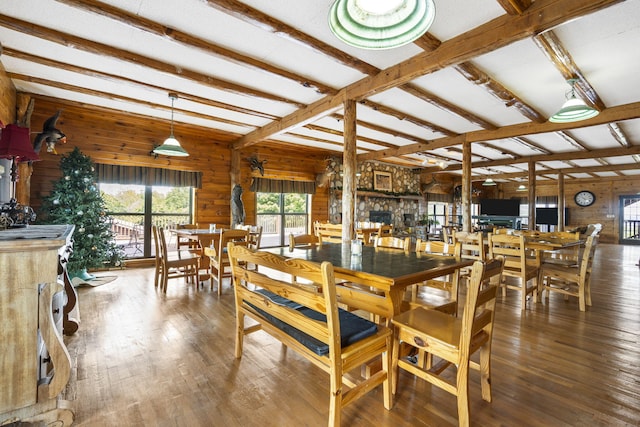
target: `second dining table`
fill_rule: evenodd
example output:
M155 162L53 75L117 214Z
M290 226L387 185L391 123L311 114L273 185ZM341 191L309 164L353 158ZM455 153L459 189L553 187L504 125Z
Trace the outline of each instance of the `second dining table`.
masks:
M374 288L385 295L386 304L376 314L389 318L400 312L405 291L408 286L453 273L457 269L472 265L473 261L454 257L411 252L406 252L367 246L361 247L361 254L352 254L350 244L328 243L312 247L292 248L284 247L261 249L288 258L295 258L318 262L327 261L333 263L335 278Z

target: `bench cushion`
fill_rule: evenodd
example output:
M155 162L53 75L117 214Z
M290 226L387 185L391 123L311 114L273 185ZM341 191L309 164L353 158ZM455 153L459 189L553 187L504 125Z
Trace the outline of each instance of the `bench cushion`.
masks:
M377 324L347 311L339 309L339 314L341 341L341 346L346 347L360 340L375 334L378 330ZM326 344L282 321L274 316L247 302L251 306L271 322L275 326L285 332L315 353L321 356L328 354L330 347ZM326 316L321 313L287 299L264 289L259 289L255 291L270 299L273 303L291 308L298 311L305 316L315 320L326 322Z

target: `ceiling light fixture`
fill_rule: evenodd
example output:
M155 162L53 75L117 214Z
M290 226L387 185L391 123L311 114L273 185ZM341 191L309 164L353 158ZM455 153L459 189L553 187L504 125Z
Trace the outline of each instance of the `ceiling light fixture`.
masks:
M520 184L517 189L516 191L520 192L527 191L527 187L523 184Z
M497 185L495 181L491 178L486 178L486 180L481 184L484 186L495 186Z
M597 116L599 111L589 106L581 99L576 97L575 90L575 85L578 79L570 79L566 82L572 87L566 94L567 101L563 105L560 110L551 117L548 121L555 123L565 123L585 120Z
M174 102L177 98L177 94L173 93L169 93L169 97L171 100L171 119L170 136L166 139L162 145L153 149L153 153L157 155L178 156L189 156L188 152L184 150L181 146L179 142L174 136L173 128L174 120Z
M423 35L429 29L435 18L435 6L433 0L336 0L331 7L329 15L329 26L334 35L345 43L355 47L374 50L396 48L412 42Z

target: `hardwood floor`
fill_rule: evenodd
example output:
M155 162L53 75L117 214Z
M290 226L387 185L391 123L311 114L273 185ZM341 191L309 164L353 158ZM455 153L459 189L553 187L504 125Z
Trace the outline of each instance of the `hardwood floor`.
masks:
M65 338L71 355L77 364L76 378L67 395L75 399L77 426L325 426L328 412L328 376L266 334L254 334L246 339L242 360L233 359L234 310L232 292L226 281L221 299L206 285L199 291L181 281L169 281L167 296L155 293L152 268L115 272L120 278L104 286L78 288L82 322L76 335ZM597 250L592 284L593 306L580 313L575 297L567 301L555 294L541 304L527 303L527 310L521 314L519 295L512 291L498 302L492 359L493 403L481 400L478 373L471 371L470 397L472 425L509 426L640 425L640 270L636 265L640 257L640 246L599 245ZM401 374L395 406L391 411L384 410L380 387L343 411L343 426L432 426L457 425L456 399L452 396L405 373Z

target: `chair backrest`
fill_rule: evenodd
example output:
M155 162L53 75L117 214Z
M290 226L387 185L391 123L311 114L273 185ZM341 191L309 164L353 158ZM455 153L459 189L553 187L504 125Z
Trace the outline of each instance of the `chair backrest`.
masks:
M289 234L289 248L292 249L297 246L312 246L319 245L322 243L318 236L311 234L303 234L299 235Z
M198 224L177 224L176 227L178 229L198 229Z
M486 258L485 240L482 232L456 232L453 239L454 243L461 242L461 257L465 259L470 259L484 261Z
M455 244L442 241L432 241L417 239L415 249L415 253L425 253L445 255L449 255L460 256L461 252L461 243L459 242Z
M472 351L469 350L474 339L482 334L484 339L491 340L494 321L496 297L504 266L504 259L500 257L486 262L478 261L474 262L467 291L467 295L462 316L462 332L460 336L460 348L459 355L460 359L468 359Z
M259 250L261 245L261 241L263 226L250 226L249 234L248 239L248 248L255 250Z
M242 224L235 225L235 229L246 230L249 232L248 237L248 247L251 249L256 250L260 249L260 247L262 232L263 227L261 226Z
M218 260L228 260L228 256L226 250L227 246L229 242L233 242L237 245L247 246L248 240L249 231L245 230L231 229L225 229L220 232L220 236L216 250L215 258L218 258Z
M164 229L160 227L153 225L152 230L155 245L156 261L156 267L164 264L168 257L168 253L165 236Z
M155 247L155 256L156 268L161 265L164 257L166 257L166 248L161 241L160 234L164 234L162 229L155 225L152 225L152 231Z
M548 237L556 239L577 240L580 238L580 233L576 231L577 232L561 231L553 231L555 232L544 233L543 232L542 237Z
M324 223L317 222L313 224L315 233L321 241L326 242L342 242L342 224L338 224Z
M522 272L526 271L526 260L527 258L525 242L525 236L507 235L495 235L491 233L488 235L489 249L489 258L495 258L500 256L504 257L504 268L512 272Z
M510 228L500 227L493 227L492 232L492 234L514 234L514 229Z
M379 248L400 249L405 251L405 252L409 251L411 241L410 237L402 238L390 236L377 236L375 240L375 247Z
M456 231L458 231L458 227L449 225L450 226L442 226L442 229L443 241L447 243L453 243L453 236Z
M593 261L598 240L598 237L595 235L588 236L583 250L582 255L580 262L580 280L585 282L588 280L591 273Z
M377 237L387 237L392 236L393 232L393 225L381 224L378 230Z

